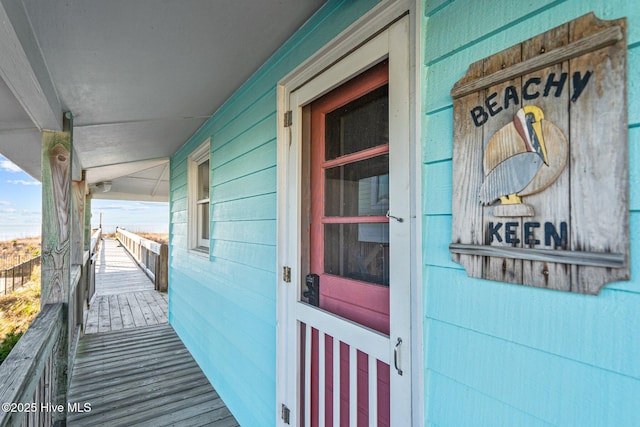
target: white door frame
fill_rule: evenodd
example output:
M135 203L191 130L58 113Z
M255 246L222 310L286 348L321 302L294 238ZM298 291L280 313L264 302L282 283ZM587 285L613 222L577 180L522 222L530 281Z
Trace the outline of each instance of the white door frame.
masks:
M340 85L389 54L389 50L398 47L385 36L380 38L380 33L408 12L408 31L397 40L404 38L404 45L394 55L408 66L410 79L406 83L409 96L410 125L404 132L409 144L403 163L410 167L409 196L405 212L391 212L409 222L411 255L407 277L410 281L410 291L402 297L403 301L390 302L410 308L409 324L401 326L411 333L408 338L411 352L401 352L399 363L403 366L410 366L411 410L405 419L415 425L422 424L424 405L423 394L422 301L421 270L422 266L420 162L419 125L419 107L417 101L416 57L420 57L415 35L420 21L416 14L417 4L410 0L382 2L283 79L278 86L278 118L277 255L278 286L277 291L277 336L276 409L278 425L284 425L282 415L283 404L292 410L290 424L298 425L295 409L301 373L295 372L296 360L287 360L283 355L296 353L297 330L291 326L296 321L289 317L300 297L300 284L307 273L301 252L302 184L302 160L301 145L304 119L300 106ZM294 118L294 126L286 127L282 118L290 109ZM290 268L291 283L287 283L282 273L286 267ZM349 53L349 61L343 61L345 53ZM291 94L297 91L295 100L291 101ZM393 329L390 340L395 340Z

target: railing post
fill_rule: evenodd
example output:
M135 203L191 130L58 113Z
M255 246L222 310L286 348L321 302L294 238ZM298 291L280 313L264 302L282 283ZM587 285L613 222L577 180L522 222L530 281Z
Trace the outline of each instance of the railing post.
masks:
M156 290L163 292L168 292L168 245L163 243L160 247L160 252L156 259L155 273L156 283Z

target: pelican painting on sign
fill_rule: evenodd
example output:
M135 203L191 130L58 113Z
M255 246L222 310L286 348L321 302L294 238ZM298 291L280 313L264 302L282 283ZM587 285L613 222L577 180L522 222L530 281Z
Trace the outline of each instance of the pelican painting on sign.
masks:
M491 137L483 155L483 166L485 177L479 192L479 200L484 206L499 201L493 212L494 216L529 217L535 215L532 207L522 203L522 197L542 191L555 182L566 165L567 153L567 143L562 131L550 121L545 119L542 109L536 106L528 105L518 110L512 121L503 127Z
M452 202L452 241L450 248L453 260L463 265L469 276L572 292L596 294L609 282L629 279L628 141L627 132L626 20L603 21L589 14L470 65L466 74L450 91L454 101L453 189Z

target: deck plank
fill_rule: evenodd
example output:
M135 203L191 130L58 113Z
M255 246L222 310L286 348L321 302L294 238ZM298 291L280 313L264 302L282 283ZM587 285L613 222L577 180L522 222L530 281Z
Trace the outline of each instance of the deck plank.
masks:
M161 294L158 292L154 293L148 292L142 292L137 294L137 298L141 298L145 300L153 314L158 324L162 323L166 323L168 320L166 311L161 309L162 307L156 297L154 297L154 294ZM162 298L161 301L165 301Z
M108 297L106 298L102 298L97 301L98 309L98 332L107 332L111 330L110 310Z
M141 309L141 310L147 326L153 325L159 323L154 314L153 315L153 311L149 305L148 301L144 297L142 293L136 291L133 295L137 303Z
M139 304L133 293L129 293L125 295L129 303L132 313L135 327L141 327L148 326L144 313L141 306Z
M109 310L111 322L110 321L111 326L111 330L118 330L123 329L123 324L121 312L118 303L118 295L108 295L109 305Z
M89 334L97 333L98 331L99 320L98 313L99 310L95 307L92 311L91 308L88 312L84 333Z
M133 317L132 311L130 306L128 300L125 295L119 294L117 297L123 324L123 329L126 329L135 327L135 323Z

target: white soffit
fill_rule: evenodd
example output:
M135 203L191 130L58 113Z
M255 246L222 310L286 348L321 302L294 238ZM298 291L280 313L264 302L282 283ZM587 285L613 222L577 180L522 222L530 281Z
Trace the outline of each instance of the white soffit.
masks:
M174 154L203 123L323 4L325 0L189 0L173 1L137 0L0 0L0 11L6 19L0 20L1 34L7 34L4 45L13 57L0 55L0 152L35 178L40 178L40 129L55 127L51 119L60 111L72 111L74 118L74 146L81 163L91 181L116 174L111 195L121 186L122 194L149 196L147 187L140 185L144 179L132 175L145 170L144 178L153 181L156 194L162 193L168 176L161 177L164 168L147 168L145 164L135 172L132 163L167 158ZM26 75L34 84L24 84Z

